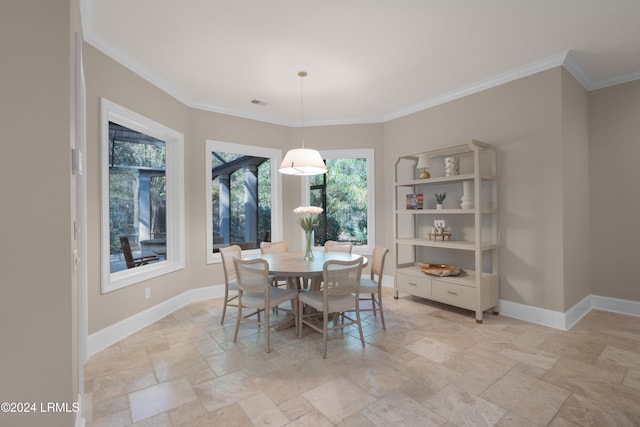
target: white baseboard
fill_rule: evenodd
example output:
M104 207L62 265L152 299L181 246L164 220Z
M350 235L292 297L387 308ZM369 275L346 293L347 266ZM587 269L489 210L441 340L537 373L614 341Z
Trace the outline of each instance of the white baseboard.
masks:
M525 321L558 329L565 329L565 317L564 313L554 311L537 307L522 304L504 300L500 300L499 303L500 315L503 315Z
M640 317L640 301L634 301L595 295L591 295L592 303L592 307L597 309L619 313L633 316Z
M634 316L640 317L640 302L639 302L595 295L588 295L564 313L502 300L500 300L500 313L506 316L562 330L569 330L581 319L593 309L608 311Z
M87 354L89 358L100 351L116 343L126 337L172 313L190 303L206 299L224 296L224 285L211 286L192 289L154 306L89 335L87 341Z

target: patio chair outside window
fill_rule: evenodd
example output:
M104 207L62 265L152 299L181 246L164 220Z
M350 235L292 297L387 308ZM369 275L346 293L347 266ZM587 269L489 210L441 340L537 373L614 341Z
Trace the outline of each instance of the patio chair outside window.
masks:
M132 252L128 237L121 236L120 241L121 249L125 259L126 264L128 269L136 267L147 264L152 261L158 261L159 257L156 255L144 255L141 253L139 257L134 257Z

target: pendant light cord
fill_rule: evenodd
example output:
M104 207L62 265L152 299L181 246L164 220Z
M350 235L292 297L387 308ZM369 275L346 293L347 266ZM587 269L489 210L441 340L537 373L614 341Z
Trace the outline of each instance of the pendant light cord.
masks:
M304 149L305 147L304 130L304 97L303 78L307 76L307 72L305 71L300 71L299 70L298 75L300 78L300 93L301 93L300 97L301 119L302 144L302 148Z

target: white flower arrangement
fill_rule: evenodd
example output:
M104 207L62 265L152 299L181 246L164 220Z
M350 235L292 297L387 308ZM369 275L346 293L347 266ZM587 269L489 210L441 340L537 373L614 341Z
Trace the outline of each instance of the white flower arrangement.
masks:
M319 222L318 215L322 213L323 209L319 207L311 206L300 206L292 211L299 216L298 221L302 229L306 231L314 230L318 226Z

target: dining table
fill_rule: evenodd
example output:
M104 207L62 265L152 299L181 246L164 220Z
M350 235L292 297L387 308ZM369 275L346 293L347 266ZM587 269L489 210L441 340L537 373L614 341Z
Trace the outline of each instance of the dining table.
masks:
M306 289L311 290L319 290L322 284L324 263L329 260L350 261L361 258L363 262L363 267L368 264L368 260L365 256L343 252L323 251L314 251L314 260L305 261L303 252L283 252L249 255L242 258L249 259L254 259L259 258L267 261L269 268L269 275L280 277L285 277L287 282L287 288L302 291ZM278 323L274 328L279 330L296 325L293 318L288 318Z
M301 290L308 286L308 290L319 290L322 282L324 263L329 260L352 261L359 258L363 259L363 267L367 265L368 259L361 255L343 252L323 251L313 251L314 259L309 261L304 260L304 252L281 252L250 255L245 258L250 259L260 258L267 261L269 268L269 275L287 278L287 288Z

